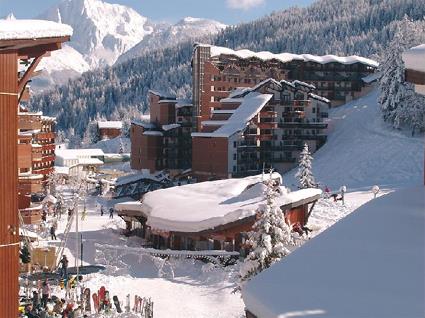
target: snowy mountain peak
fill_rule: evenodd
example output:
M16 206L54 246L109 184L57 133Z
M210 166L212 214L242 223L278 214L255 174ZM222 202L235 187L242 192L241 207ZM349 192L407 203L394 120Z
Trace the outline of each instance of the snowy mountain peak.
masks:
M186 17L172 25L164 26L163 28L159 28L149 35L145 37L142 41L120 57L116 63L120 63L132 58L142 55L149 50L153 50L161 48L170 47L185 41L199 39L209 34L215 34L227 27L226 25L214 20L191 17Z
M100 0L64 0L57 5L49 9L38 17L40 18L60 22L71 25L74 30L74 34L69 45L82 54L84 58L91 67L109 65L113 64L120 55L128 50L143 39L145 35L152 33L154 29L149 24L146 17L141 16L134 10L128 7L122 5L106 3Z

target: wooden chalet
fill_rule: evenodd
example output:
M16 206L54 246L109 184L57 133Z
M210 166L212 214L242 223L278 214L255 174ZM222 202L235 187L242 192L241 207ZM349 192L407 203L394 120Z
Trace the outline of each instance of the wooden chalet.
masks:
M0 278L1 284L0 293L1 317L17 317L18 313L19 289L18 280L19 258L19 233L18 208L18 105L25 94L27 84L43 57L48 56L49 52L60 49L63 42L69 41L73 29L68 26L52 22L32 20L2 20L0 24ZM19 74L17 65L21 62L29 63L25 71Z
M161 249L186 250L225 250L230 252L243 250L247 231L251 231L256 218L255 212L261 201L262 191L258 192L259 196L254 197L246 201L243 199L249 190L245 190L239 195L228 198L219 198L217 205L218 210L223 209L223 213L219 216L207 211L212 201L208 198L195 204L186 204L188 197L183 190L179 195L175 193L188 187L196 191L198 183L149 192L141 201L123 202L115 205L118 215L123 218L127 225L128 235L135 234L147 240L154 248ZM298 223L302 226L306 224L314 204L321 197L321 191L317 189L307 189L289 193L283 204L278 203L284 213L286 222L290 225ZM216 182L222 184L232 179L227 180L209 181L204 183L211 183L214 188ZM163 209L163 203L156 200L161 197L166 199L168 208ZM226 202L239 202L239 205L226 206ZM252 177L248 177L255 182L248 189L260 183ZM206 192L200 191L200 196L204 197ZM239 215L234 217L235 213Z

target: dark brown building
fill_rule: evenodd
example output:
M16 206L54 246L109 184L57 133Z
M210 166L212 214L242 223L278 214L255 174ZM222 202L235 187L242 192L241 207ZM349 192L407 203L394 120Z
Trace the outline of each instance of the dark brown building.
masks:
M192 59L192 74L194 117L195 127L200 130L199 122L210 118L212 109L219 107L219 101L228 96L231 91L238 87L252 87L268 78L273 78L277 80L297 80L312 84L316 87L315 93L330 100L332 106L340 105L359 97L370 91L370 85L361 80L375 71L378 65L375 61L358 56L340 57L331 55L321 56L315 56L308 54L299 55L287 53L275 54L268 52L262 52L258 53L247 50L235 51L227 48L200 44L195 46Z
M150 115L150 123L133 122L130 129L131 149L131 167L138 170L147 169L152 173L157 171L166 170L172 175L176 175L191 167L191 139L190 134L192 130L192 113L191 109L192 105L190 101L177 99L174 97L169 97L154 91L149 91Z
M122 134L122 122L120 121L99 121L98 124L98 133L101 140L108 139L112 139L118 137Z
M323 145L326 140L326 132L327 124L323 121L328 115L330 101L313 93L315 86L299 81L290 82L268 79L251 88L238 89L232 92L230 97L222 99L212 111L211 119L200 122L201 131L192 133L192 173L200 180L219 179L259 174L263 169L275 168L278 172L283 173L293 168L305 143L309 145L309 149L313 152Z

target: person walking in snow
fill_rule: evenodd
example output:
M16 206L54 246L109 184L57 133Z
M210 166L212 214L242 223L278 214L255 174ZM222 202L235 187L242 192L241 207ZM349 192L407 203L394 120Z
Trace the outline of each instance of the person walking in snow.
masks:
M113 212L114 212L113 208L110 208L109 213L109 218L112 219L113 219Z
M100 215L103 216L104 212L103 207L102 205L100 208Z
M50 228L51 241L52 240L57 240L57 238L55 234L55 227L52 225Z
M341 197L342 203L344 206L345 202L344 199L345 193L347 190L346 186L344 185L340 187Z
M327 185L326 187L325 185L325 197L327 200L330 196L330 190Z
M44 308L46 308L48 299L50 295L51 292L49 283L48 283L47 279L43 282L41 290L42 292L41 306Z
M63 255L61 261L60 259L61 269L61 273L63 278L66 278L67 276L68 263L69 263L67 258L66 255Z

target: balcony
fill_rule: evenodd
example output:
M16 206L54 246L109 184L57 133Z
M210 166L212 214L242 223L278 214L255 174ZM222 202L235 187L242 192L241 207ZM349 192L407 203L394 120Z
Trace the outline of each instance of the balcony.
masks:
M277 116L277 112L273 111L261 111L260 113L260 117L263 118L276 118Z
M280 157L276 158L272 158L273 162L280 163L294 163L296 162L296 158L290 157Z
M41 168L33 168L33 173L35 174L50 175L48 174L53 173L53 167L45 167Z
M20 209L19 211L22 217L24 224L37 224L41 222L42 206L40 203L29 208L24 209Z
M32 151L32 161L38 161L36 162L42 161L42 159L43 155L41 151L41 147L38 147L34 148L33 146Z
M277 122L260 122L256 124L258 125L257 126L261 129L276 129L278 126Z
M36 139L38 140L42 140L49 139L47 140L55 139L55 133L53 132L41 132L36 134Z
M43 155L42 158L42 160L40 161L45 162L54 162L55 160L55 155Z
M43 187L42 183L43 177L44 176L36 174L22 173L24 174L19 174L18 185L18 189L21 194L25 194L42 192L43 191Z
M309 134L295 134L291 135L285 135L282 137L286 140L311 140L326 141L327 137L327 135L321 134L315 134L317 135Z
M283 116L286 117L290 117L303 118L305 117L305 113L304 111L294 110L292 111L287 111L283 112Z
M56 145L52 143L48 143L50 144L43 144L42 146L42 150L55 150Z
M42 126L41 120L40 116L24 115L18 115L18 128L24 130L41 130Z
M260 134L262 135L258 135L257 138L258 139L261 141L271 141L273 139L273 135L271 134Z
M277 125L281 128L299 128L322 129L326 129L328 125L327 123L319 122L308 122L310 123L302 122L281 122Z
M276 151L299 151L303 149L303 145L283 145L279 146L273 146L272 145L271 150Z

